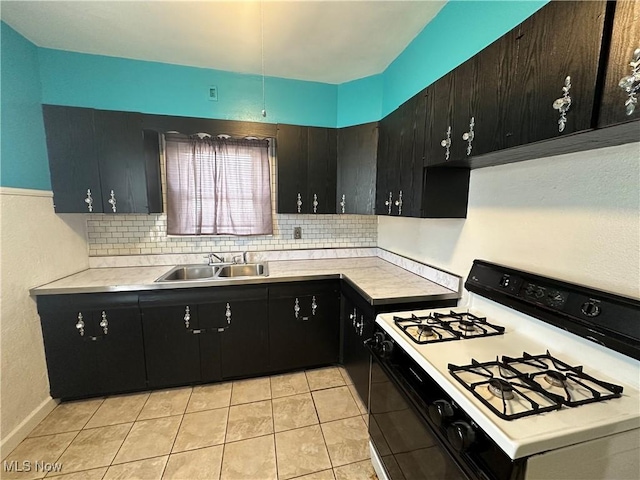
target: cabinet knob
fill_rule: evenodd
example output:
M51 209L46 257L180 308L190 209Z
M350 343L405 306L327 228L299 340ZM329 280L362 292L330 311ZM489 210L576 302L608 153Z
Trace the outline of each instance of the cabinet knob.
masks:
M89 213L92 213L93 211L93 200L90 189L87 189L87 195L84 201L87 205L87 206Z
M191 307L187 306L185 308L185 313L183 319L184 319L185 327L186 328L188 329L190 326L190 321L191 317L190 312L190 308Z
M464 140L468 142L467 151L467 156L471 156L472 147L472 143L474 139L475 135L474 131L475 121L475 117L472 117L470 121L469 128L469 132L465 132L462 137L463 139Z
M440 144L444 149L445 147L445 160L448 161L450 157L451 137L451 126L448 126L446 133L446 138L442 140Z
M299 300L296 296L294 304L294 315L296 319L299 318L300 307L299 304Z
M629 95L625 103L626 116L631 116L634 112L638 103L637 94L640 89L640 48L638 48L633 52L631 61L629 64L632 70L631 75L625 76L620 80L618 85Z
M115 194L113 190L111 190L110 193L110 198L108 201L109 204L111 204L112 211L115 213L117 212Z
M339 204L341 208L341 213L343 214L345 213L346 201L346 195L343 194L342 197L341 201Z
M297 203L296 201L297 209L297 213L301 213L301 208L303 204L302 200L301 195L299 192L297 195Z
M316 194L313 194L313 200L312 204L313 208L313 212L314 214L317 213L317 208L319 203L318 202L318 198Z
M387 201L385 201L385 205L388 207L388 214L391 215L392 205L393 205L392 192L389 192L389 197Z
M75 326L81 336L84 336L84 327L85 325L83 320L83 316L81 312L79 312L77 318L77 322Z
M317 306L316 297L314 296L312 296L312 301L311 305L312 315L315 316L318 305Z
M107 316L105 311L102 311L101 316L101 320L99 324L103 331L104 335L108 335L108 323Z
M553 103L553 108L560 112L560 117L558 121L558 129L561 134L564 130L566 125L567 119L567 113L571 106L572 100L569 93L571 88L571 79L569 75L565 79L565 84L562 88L563 96L557 99Z
M225 316L227 321L227 325L230 325L231 323L232 317L232 313L231 308L229 303L227 303L226 306Z
M399 196L398 200L395 201L395 204L398 208L398 215L400 215L402 214L402 210L403 200L402 201L403 193L401 189L399 192Z

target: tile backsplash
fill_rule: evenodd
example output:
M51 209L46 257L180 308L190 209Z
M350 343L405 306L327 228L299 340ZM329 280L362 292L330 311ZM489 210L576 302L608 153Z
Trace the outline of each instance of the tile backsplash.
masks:
M99 256L161 254L216 252L280 250L335 248L375 247L377 242L377 221L375 216L345 215L314 215L274 214L273 235L242 237L233 236L185 237L166 236L166 214L106 215L90 215L87 224L89 257ZM302 238L297 240L293 238L293 227L302 227Z

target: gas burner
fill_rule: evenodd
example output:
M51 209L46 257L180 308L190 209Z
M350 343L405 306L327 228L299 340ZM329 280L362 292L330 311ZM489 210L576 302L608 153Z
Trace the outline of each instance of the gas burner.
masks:
M463 319L458 321L458 324L461 330L467 331L471 331L475 329L475 321Z
M512 400L515 396L513 392L513 388L510 383L502 379L495 378L488 381L488 389L495 397L507 400Z
M552 386L557 387L564 387L566 384L566 376L558 371L552 370L548 370L544 376L544 380Z
M495 361L481 363L472 358L470 365L460 366L449 364L448 368L451 375L476 397L479 401L504 420L511 420L531 415L560 409L562 405L562 397L546 391L533 381L497 358Z
M588 403L597 402L620 397L624 388L620 386L599 380L585 373L582 366L572 366L554 357L547 350L546 354L538 355L531 355L525 352L521 358L502 357L502 361L516 370L520 377L526 377L544 389L552 393L560 395L563 399L563 404L573 407Z
M410 318L397 316L393 317L395 325L399 328L417 344L432 343L498 335L504 333L504 327L490 324L486 319L478 317L468 312L457 312L451 311L447 313L435 312L429 315L419 317L412 313Z

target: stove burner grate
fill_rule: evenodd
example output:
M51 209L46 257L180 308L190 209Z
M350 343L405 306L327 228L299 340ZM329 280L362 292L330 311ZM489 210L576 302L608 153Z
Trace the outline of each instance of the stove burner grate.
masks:
M414 314L409 318L393 316L394 324L399 328L413 341L418 344L433 343L490 336L504 334L504 327L488 323L485 318L481 318L467 312L457 312L451 311L447 313L435 313L425 316L419 317Z
M477 398L481 402L499 417L505 420L512 420L536 414L560 409L562 405L562 397L546 391L537 384L507 364L497 359L494 361L481 363L473 358L470 365L459 366L449 363L448 368L451 375ZM482 394L485 385L492 396L501 400L502 408L498 408ZM520 411L509 411L513 401L517 401L525 408ZM465 373L470 374L479 381L466 380L461 376ZM542 400L545 404L541 405Z
M540 380L553 387L562 388L564 392L563 404L573 407L589 403L597 402L620 397L623 391L623 387L596 379L584 372L582 366L572 366L554 357L547 350L546 354L538 355L531 355L526 352L519 358L503 356L501 360L519 372L520 377L526 377L544 388ZM577 395L577 391L581 392L582 398Z

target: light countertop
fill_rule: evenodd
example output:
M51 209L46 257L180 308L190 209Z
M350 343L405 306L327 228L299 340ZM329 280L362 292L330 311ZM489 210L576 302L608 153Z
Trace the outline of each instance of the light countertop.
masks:
M360 257L358 258L320 259L268 261L269 276L244 278L189 281L179 281L155 283L156 279L170 270L173 266L159 266L100 268L89 269L35 288L30 291L31 295L44 295L82 293L146 291L151 290L273 283L306 280L343 278L363 294L370 304L398 303L428 299L433 300L458 299L461 294L417 275L378 257Z

